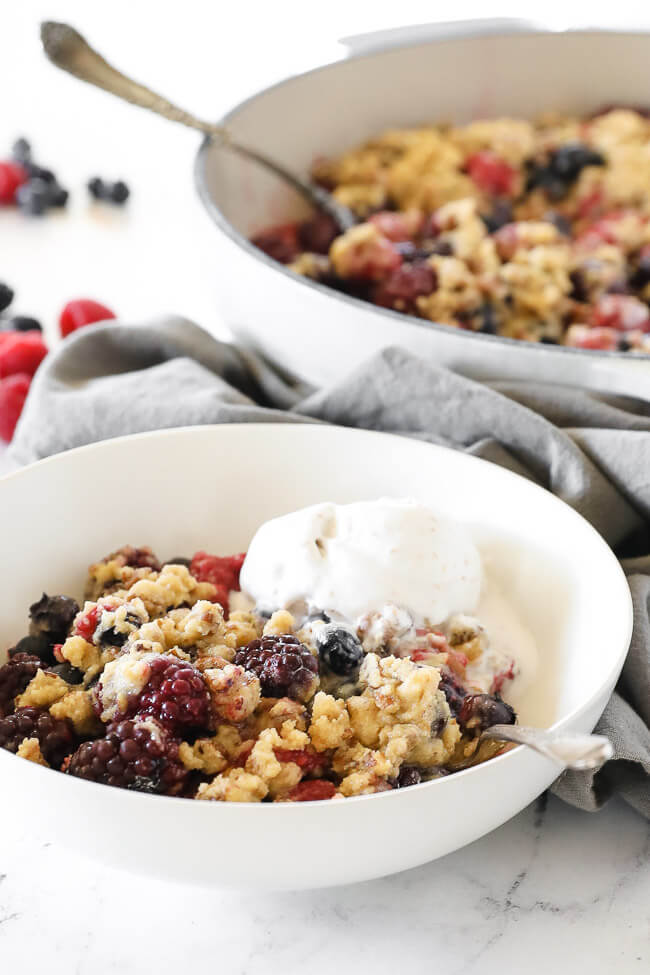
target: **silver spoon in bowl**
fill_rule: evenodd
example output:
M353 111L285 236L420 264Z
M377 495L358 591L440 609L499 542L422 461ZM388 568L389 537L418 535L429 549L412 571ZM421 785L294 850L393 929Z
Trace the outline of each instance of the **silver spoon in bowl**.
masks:
M225 126L202 121L114 68L70 25L48 21L41 24L41 38L44 50L49 60L59 68L124 100L154 112L166 118L202 132L216 144L227 150L252 160L271 171L304 197L313 206L333 219L339 231L343 232L358 222L352 211L340 203L325 189L297 175L262 153L238 143Z
M557 762L567 769L580 771L599 768L613 756L613 746L607 737L599 735L574 733L558 731L554 732L518 725L498 724L487 728L481 733L481 738L512 742L528 746L544 756Z

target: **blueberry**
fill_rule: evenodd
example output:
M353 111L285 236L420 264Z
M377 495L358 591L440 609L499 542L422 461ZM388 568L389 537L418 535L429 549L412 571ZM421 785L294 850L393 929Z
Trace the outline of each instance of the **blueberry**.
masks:
M458 718L458 722L464 731L482 731L496 724L516 724L516 714L513 708L501 699L498 695L480 694L470 694L464 698Z
M629 351L632 347L631 343L625 338L620 338L617 344L617 350L623 352Z
M528 176L525 190L529 191L538 187L543 188L549 198L555 200L561 200L586 166L603 166L606 162L602 155L589 147L577 142L564 144L549 154L545 163L533 160L527 162Z
M422 780L421 774L419 770L412 766L402 766L395 781L395 788L399 789L419 784Z
M650 255L641 257L639 261L636 269L632 274L630 278L630 285L635 289L640 290L650 283Z
M121 205L127 200L130 194L128 186L122 181L118 179L109 189L109 199L114 203Z
M482 333L487 334L496 334L498 330L497 324L498 325L494 309L492 305L487 303L482 306L480 313L480 325L478 330Z
M12 156L15 161L22 164L27 163L31 161L31 145L25 138L21 137L14 142L12 149Z
M37 635L29 635L22 638L17 643L9 652L9 658L21 653L26 653L38 657L42 660L50 662L53 658L52 651L52 644L45 634L39 634Z
M317 648L321 659L330 670L341 676L349 676L358 668L363 657L363 649L357 637L347 629L327 625L317 637Z
M42 332L42 326L39 321L31 317L25 316L13 316L12 318L8 319L6 324L8 329L15 331L27 332L28 331L38 331Z
M105 184L100 178L94 177L88 181L87 186L88 191L92 197L99 200L104 199L105 193Z
M13 300L14 296L14 291L7 285L3 283L0 283L0 312L1 312L8 308Z
M492 212L488 215L482 216L483 221L489 233L494 233L503 226L513 221L513 212L511 203L506 200L496 200L493 206Z
M65 207L68 201L69 195L69 191L61 186L55 181L54 183L50 185L49 194L49 205L56 208Z
M558 339L545 335L540 337L539 341L541 344L554 345L559 345Z
M19 187L16 193L16 199L21 210L25 213L32 216L40 216L46 212L49 202L49 188L48 183L39 178L35 178Z
M84 676L83 672L77 668L73 667L68 661L48 668L48 673L53 673L60 677L68 683L73 685L82 683Z

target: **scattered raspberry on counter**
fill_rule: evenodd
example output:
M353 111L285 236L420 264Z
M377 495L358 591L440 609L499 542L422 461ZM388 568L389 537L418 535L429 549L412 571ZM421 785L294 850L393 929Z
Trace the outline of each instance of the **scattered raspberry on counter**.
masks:
M115 318L115 313L108 307L92 299L83 298L69 301L64 307L60 315L59 320L61 335L65 338L73 332L88 325Z
M11 441L16 426L24 405L31 382L31 377L24 373L17 373L0 381L0 438L7 442Z

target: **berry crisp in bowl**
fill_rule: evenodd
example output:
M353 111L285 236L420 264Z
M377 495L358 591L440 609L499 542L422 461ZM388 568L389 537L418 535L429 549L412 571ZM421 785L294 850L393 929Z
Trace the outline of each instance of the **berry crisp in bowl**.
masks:
M384 500L350 505L319 504L264 524L253 539L249 561L242 555L221 557L199 552L191 559L161 563L150 549L126 546L90 566L82 610L70 596L43 596L30 607L30 633L9 650L8 661L0 670L0 747L45 766L90 781L150 793L219 801L305 801L373 794L437 778L486 760L509 746L477 738L488 724L515 722L515 711L499 695L510 684L534 679L535 644L516 618L503 646L495 646L479 619L459 611L477 608L482 573L479 553L461 527L442 521L431 508L414 502ZM355 573L372 571L363 562L383 556L388 562L366 582L368 593L350 593ZM240 571L263 601L253 599L240 589ZM496 594L502 628L510 607ZM494 592L485 604L494 615ZM385 602L391 592L401 601ZM347 572L337 563L346 557Z
M498 721L590 732L600 715L622 666L631 629L630 595L616 558L595 531L570 508L539 487L487 462L406 438L314 425L246 424L162 431L121 438L67 452L0 478L0 502L9 511L0 561L0 774L4 807L69 848L117 866L193 883L258 889L319 887L380 876L437 858L495 828L535 798L559 774L556 764L524 748L479 741L480 729ZM152 544L147 548L115 547L122 540ZM124 472L138 470L124 495Z

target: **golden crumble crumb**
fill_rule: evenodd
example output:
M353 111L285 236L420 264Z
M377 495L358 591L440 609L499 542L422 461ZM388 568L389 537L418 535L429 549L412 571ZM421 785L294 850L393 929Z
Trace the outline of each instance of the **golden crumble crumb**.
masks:
M39 742L37 738L25 738L20 745L16 754L20 757L39 765L46 767L50 767L42 754Z
M314 698L311 723L309 729L309 734L314 748L319 751L340 747L347 740L353 736L345 701L338 699L319 691Z
M253 713L261 698L261 691L259 679L239 666L228 663L219 669L205 669L203 674L209 690L214 714L220 719L237 723L244 721Z
M46 672L39 669L22 694L16 698L16 707L27 707L48 708L67 694L71 686L56 674Z
M196 798L200 800L207 800L233 802L260 802L268 793L268 787L261 778L240 768L234 768L215 777L211 782L201 784L197 792Z
M102 733L102 725L94 710L90 692L81 688L71 688L68 693L50 707L50 712L56 719L70 719L78 735L82 737L90 737Z
M265 624L263 630L263 635L280 635L293 633L295 621L292 615L287 610L280 610L273 613L269 620Z
M262 627L260 621L253 613L246 611L232 611L224 625L224 643L230 647L236 649L247 645L262 634Z
M196 770L208 775L215 775L227 767L228 761L216 742L213 738L203 738L196 741L191 745L186 742L182 742L179 747L179 757L185 767L189 770Z

